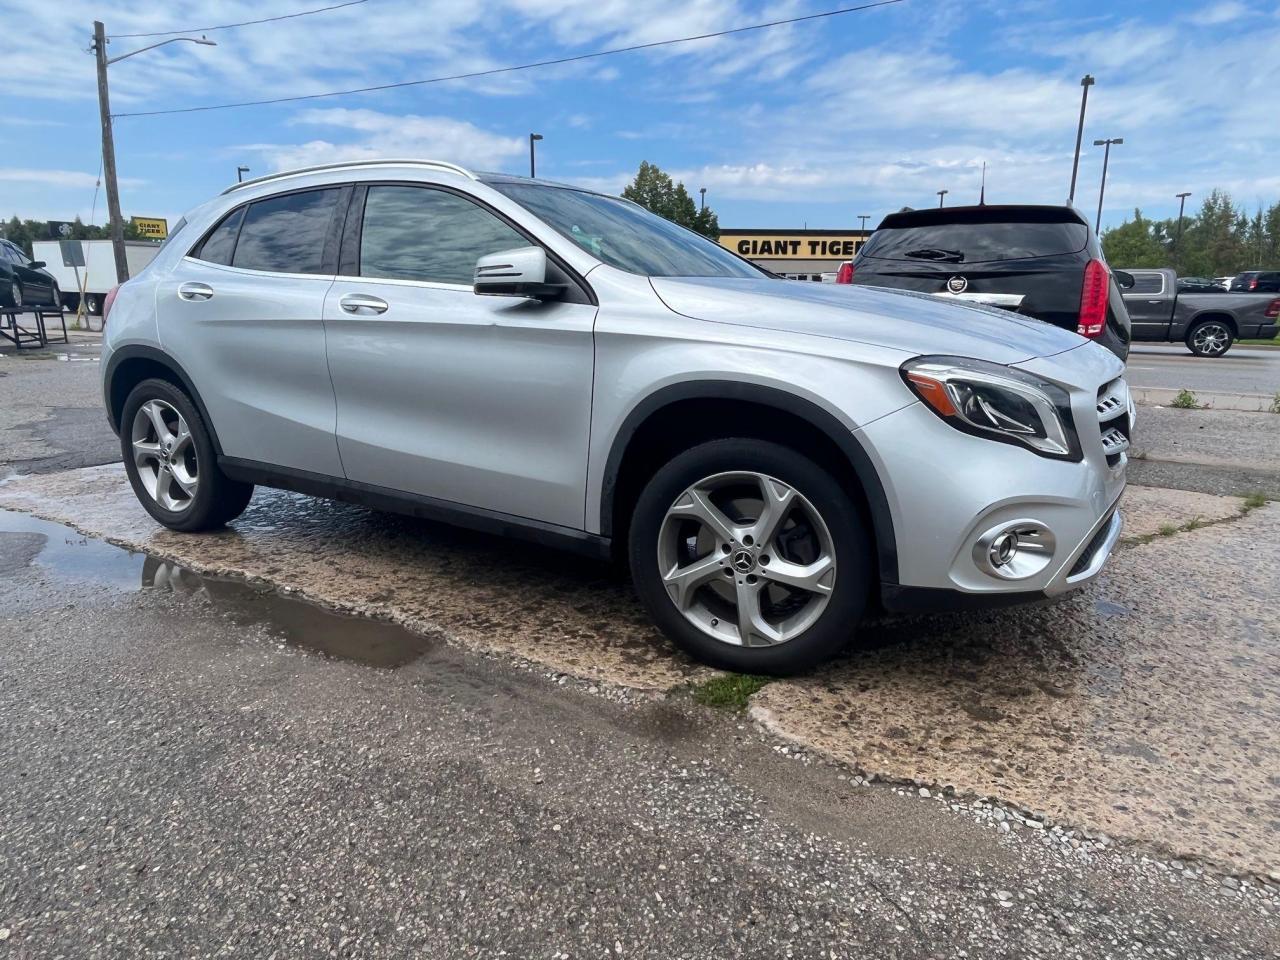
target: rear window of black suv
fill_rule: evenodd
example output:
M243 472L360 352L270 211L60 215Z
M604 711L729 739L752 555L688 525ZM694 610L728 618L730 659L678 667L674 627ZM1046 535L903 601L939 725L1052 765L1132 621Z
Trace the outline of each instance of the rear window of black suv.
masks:
M1013 215L993 210L989 213L978 211L960 218L948 220L944 211L914 212L888 216L860 252L863 257L892 260L943 263L976 263L1015 260L1077 253L1086 247L1089 237L1088 226L1050 210Z

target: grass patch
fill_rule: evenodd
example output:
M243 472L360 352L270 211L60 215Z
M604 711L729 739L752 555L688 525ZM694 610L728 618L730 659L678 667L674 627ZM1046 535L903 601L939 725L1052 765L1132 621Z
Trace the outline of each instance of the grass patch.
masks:
M1182 388L1170 403L1171 407L1182 409L1198 409L1200 405L1194 393L1188 389Z
M1268 411L1273 414L1280 414L1280 391L1277 391L1273 398L1272 402Z
M1159 536L1171 536L1179 532L1179 528L1175 525L1171 523L1164 523L1159 529Z
M1243 501L1237 515L1209 520L1197 515L1180 525L1166 522L1159 527L1158 532L1127 538L1122 541L1127 545L1134 546L1147 544L1158 538L1170 537L1180 533L1189 532L1202 528L1231 522L1247 515L1252 511L1264 506L1272 500L1280 499L1280 496L1269 495L1262 492L1253 492L1242 496Z
M774 679L769 677L739 674L721 674L693 687L693 697L700 704L714 708L738 711L746 708L749 698Z
M1261 492L1254 492L1249 494L1244 498L1244 502L1241 509L1242 514L1246 514L1254 510L1265 506L1269 499L1267 495Z

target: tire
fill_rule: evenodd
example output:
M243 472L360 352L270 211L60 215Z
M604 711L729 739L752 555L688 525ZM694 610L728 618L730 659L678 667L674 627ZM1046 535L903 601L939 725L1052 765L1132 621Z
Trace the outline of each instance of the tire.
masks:
M102 310L102 296L90 293L85 295L85 308L86 312L92 315L100 315Z
M838 482L822 467L788 447L758 440L725 439L706 442L679 455L659 469L640 494L631 521L628 548L632 577L640 598L661 630L688 654L713 666L744 673L787 675L802 671L835 655L849 642L866 606L872 582L872 539L860 514ZM776 497L790 496L789 505L775 513L781 518L771 534L760 518L772 515L763 506L766 488ZM782 585L778 577L797 579L801 571L808 586L804 590ZM761 620L741 616L754 608ZM745 620L748 645L742 645Z
M64 294L62 302L65 310L71 312L76 312L79 305L79 297L77 293Z
M1235 336L1231 328L1226 322L1217 320L1205 320L1194 325L1187 335L1186 344L1191 353L1197 356L1213 358L1224 356L1230 349L1234 342Z
M10 283L9 293L10 305L17 310L21 310L24 305L23 294L21 285L15 280Z
M121 451L131 485L144 508L161 524L176 531L191 532L219 528L245 511L253 492L253 485L230 480L219 470L210 432L187 394L165 379L148 379L136 386L125 401L120 420ZM162 421L163 431L156 423L157 414Z
M61 312L63 308L62 296L59 288L56 283L52 285L51 294L51 305L52 309Z

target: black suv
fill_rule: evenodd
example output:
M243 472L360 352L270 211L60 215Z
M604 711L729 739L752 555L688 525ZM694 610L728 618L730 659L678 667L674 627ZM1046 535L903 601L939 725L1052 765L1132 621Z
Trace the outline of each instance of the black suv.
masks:
M1049 322L1100 342L1123 360L1128 356L1131 323L1116 279L1105 262L1098 239L1082 215L1069 206L981 205L905 211L887 216L858 253L851 270L842 270L842 282L903 289L999 307Z
M1275 292L1280 291L1280 271L1246 271L1238 274L1231 282L1229 288L1230 292Z
M61 295L54 277L44 269L44 261L31 261L17 245L7 239L0 239L0 305L20 310L27 307L60 307Z

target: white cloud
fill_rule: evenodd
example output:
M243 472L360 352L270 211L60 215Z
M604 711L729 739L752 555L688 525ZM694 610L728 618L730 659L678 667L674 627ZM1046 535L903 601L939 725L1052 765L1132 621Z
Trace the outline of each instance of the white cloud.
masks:
M37 184L60 187L93 189L98 179L97 175L80 171L51 169L0 168L0 182L13 182ZM146 181L129 178L120 178L120 185L135 187L141 185Z
M468 122L439 116L395 115L364 109L331 108L305 110L290 122L295 125L331 128L357 138L337 142L320 138L297 144L252 144L243 148L259 152L273 169L285 169L346 160L385 157L409 157L442 159L482 169L494 168L523 153L528 146L523 137L508 137L486 131Z
M1238 0L1223 0L1213 3L1187 17L1188 21L1198 25L1207 26L1226 24L1240 19L1247 15L1251 12L1248 6Z

